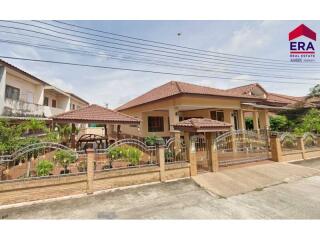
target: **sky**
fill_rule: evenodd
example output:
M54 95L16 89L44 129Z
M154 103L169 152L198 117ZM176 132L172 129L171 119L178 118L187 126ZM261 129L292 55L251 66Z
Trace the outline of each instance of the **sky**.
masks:
M68 23L129 36L205 50L246 56L281 60L289 62L289 50L288 33L296 27L303 23L316 32L320 33L320 24L316 21L68 21ZM58 65L50 63L27 62L18 60L4 59L6 61L15 65L47 82L67 91L72 92L92 103L103 105L107 104L111 108L115 108L153 88L172 80L187 82L224 89L252 83L244 80L259 82L267 91L297 96L307 95L312 84L306 80L300 80L304 77L311 77L320 78L320 70L305 71L298 74L288 71L264 70L256 70L260 73L294 76L301 76L299 82L306 82L305 85L260 82L264 80L283 81L295 81L274 78L249 76L245 74L231 74L227 75L229 79L216 79L201 77L174 76L117 70ZM149 64L145 64L122 60L129 59L126 55L107 50L107 54L96 50L100 56L73 54L37 48L33 46L22 46L4 43L0 43L0 55L18 57L79 63L127 68L145 69L155 71L166 71L202 75L227 76L224 74L182 69ZM32 43L45 43L39 39L17 37L8 33L0 32L0 39L23 40ZM225 71L244 70L238 66L220 66L199 62L198 65ZM21 28L32 29L32 27L1 22L0 25L17 26ZM69 47L68 43L62 45L51 41L52 46ZM28 21L20 23L29 23L47 27L38 23ZM110 56L122 57L121 61L110 58ZM1 28L0 30L16 32L16 30ZM85 47L76 47L73 44L72 48L85 49ZM51 32L41 29L41 32L47 33ZM255 69L245 69L254 73ZM47 23L57 24L47 20ZM157 57L152 62L157 63Z

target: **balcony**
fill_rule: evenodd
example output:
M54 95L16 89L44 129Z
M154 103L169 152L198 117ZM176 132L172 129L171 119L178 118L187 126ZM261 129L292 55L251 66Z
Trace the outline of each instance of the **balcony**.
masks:
M4 110L3 115L7 116L18 117L50 117L53 115L59 114L63 112L64 112L64 110L59 108L54 108L37 104L19 100L9 99L11 98L6 98L5 101L4 106Z

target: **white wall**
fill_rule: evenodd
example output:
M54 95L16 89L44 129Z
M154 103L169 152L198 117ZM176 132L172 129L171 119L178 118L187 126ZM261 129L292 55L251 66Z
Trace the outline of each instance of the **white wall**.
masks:
M2 115L4 106L5 93L6 77L6 71L5 67L0 67L0 115Z

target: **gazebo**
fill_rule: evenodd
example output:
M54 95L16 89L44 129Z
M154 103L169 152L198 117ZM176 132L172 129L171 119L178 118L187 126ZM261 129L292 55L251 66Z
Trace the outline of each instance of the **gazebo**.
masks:
M140 124L140 119L135 118L112 110L95 104L93 104L79 109L69 111L61 114L56 115L52 117L52 121L53 125L56 123L72 124L72 128L71 147L75 149L76 145L75 136L76 124L88 124L92 123L97 124L104 124L105 135L106 141L108 141L107 124L117 125L117 135L121 134L120 133L120 125L125 124L136 125Z
M185 143L188 149L188 157L190 162L191 168L191 175L197 175L197 157L196 152L195 145L194 141L189 141L193 138L190 138L190 133L201 133L205 134L206 142L207 142L208 160L207 158L209 169L211 171L218 171L219 167L217 156L217 151L215 146L214 141L216 137L216 133L223 132L227 132L231 130L232 125L229 123L219 121L206 118L191 118L186 120L181 121L173 126L175 130L182 131L184 132L184 137Z

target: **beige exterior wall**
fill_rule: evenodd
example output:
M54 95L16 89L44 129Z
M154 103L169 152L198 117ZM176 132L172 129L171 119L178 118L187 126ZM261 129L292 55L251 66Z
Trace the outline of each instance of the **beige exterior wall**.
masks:
M241 103L239 99L217 97L199 96L179 96L173 98L157 101L121 111L120 112L136 117L140 118L142 122L139 127L140 131L136 128L128 126L121 126L122 133L132 135L143 137L150 135L155 135L163 137L170 137L172 134L172 128L170 132L169 122L170 120L170 125L179 121L179 117L194 117L211 118L210 112L214 110L223 110L226 123L227 122L232 123L231 112L234 110L240 110L241 106ZM162 116L164 119L164 132L148 132L148 116ZM200 108L196 110L188 110L188 109ZM175 111L179 113L175 115Z
M12 73L7 72L6 81L6 85L9 85L20 89L20 99L18 100L22 101L42 105L43 99L42 90L43 92L43 85L34 81L28 80L25 78L20 77L22 76L12 74Z

